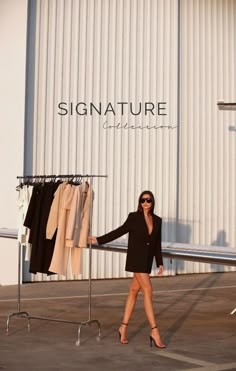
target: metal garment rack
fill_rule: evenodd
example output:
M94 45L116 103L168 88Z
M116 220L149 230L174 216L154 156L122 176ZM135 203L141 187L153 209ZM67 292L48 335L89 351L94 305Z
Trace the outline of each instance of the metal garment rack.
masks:
M97 341L101 341L101 326L98 320L95 319L91 320L91 296L92 292L91 287L91 279L92 257L92 243L89 244L89 273L88 302L88 320L83 322L79 321L72 321L61 319L32 316L27 312L21 310L21 268L22 264L21 260L22 254L21 244L22 243L18 242L18 290L17 307L17 311L12 313L8 315L7 320L7 326L6 331L8 336L9 332L9 326L11 318L15 316L22 318L27 318L28 322L28 330L30 333L31 327L30 320L33 319L43 320L57 322L74 324L78 324L78 337L75 345L80 346L80 340L81 330L82 326L91 326L92 323L96 323L98 327ZM90 183L91 189L93 184L93 178L107 178L107 175L86 175L77 174L73 175L46 175L24 176L17 176L17 179L32 180L37 179L41 180L52 179L54 180L59 179L68 179L72 180L85 178L90 179ZM89 228L91 234L92 231L92 193L91 191L90 214L90 223Z

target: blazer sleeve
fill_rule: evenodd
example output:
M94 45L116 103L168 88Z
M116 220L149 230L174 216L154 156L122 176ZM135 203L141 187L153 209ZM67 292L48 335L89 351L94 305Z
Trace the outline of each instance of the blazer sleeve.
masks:
M156 248L155 256L156 264L159 268L160 265L163 265L162 250L161 242L162 240L162 218L160 222L160 227L159 227L160 229L157 237Z
M123 225L122 225L116 229L108 233L101 236L97 237L97 241L99 245L105 244L116 239L129 232L130 228L130 221L131 217L129 213L127 220L126 218L126 220Z

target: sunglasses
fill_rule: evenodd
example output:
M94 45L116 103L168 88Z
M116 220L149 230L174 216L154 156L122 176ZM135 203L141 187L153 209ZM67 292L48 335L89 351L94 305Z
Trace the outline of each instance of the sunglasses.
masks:
M141 202L142 204L146 202L148 203L152 203L152 199L150 198L141 198Z

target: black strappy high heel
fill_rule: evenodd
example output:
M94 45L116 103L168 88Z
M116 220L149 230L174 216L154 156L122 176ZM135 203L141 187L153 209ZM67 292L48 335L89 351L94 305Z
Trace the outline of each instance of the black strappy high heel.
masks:
M158 345L153 337L150 335L149 339L150 337L150 347L152 347L152 342L154 342L154 345L158 348L162 348L162 349L166 347L166 345L162 344L164 345ZM152 328L150 329L152 330L156 328L158 327L156 326Z
M124 341L121 341L121 334L119 330L118 329L119 340L121 344L128 344L128 340ZM122 321L122 324L128 326L128 323L123 323Z

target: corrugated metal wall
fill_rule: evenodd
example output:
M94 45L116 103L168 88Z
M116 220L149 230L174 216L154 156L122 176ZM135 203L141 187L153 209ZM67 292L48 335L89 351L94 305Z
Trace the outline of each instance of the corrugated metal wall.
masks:
M181 104L180 147L180 220L190 226L188 243L236 247L235 225L236 201L236 151L235 147L236 133L236 111L218 110L217 101L235 102L236 96L236 73L235 69L236 61L236 1L181 0L181 46L180 50L181 82ZM182 262L178 272L191 270L194 263ZM212 266L195 264L194 271L211 270ZM178 237L180 242L186 237L180 233Z
M93 235L101 234L121 224L129 211L136 209L138 196L143 189L150 189L155 193L157 200L156 212L163 217L163 239L167 241L177 241L207 244L235 244L235 231L229 220L235 220L235 132L229 129L230 121L235 120L235 112L219 112L216 104L218 99L235 99L235 74L234 70L235 44L235 1L163 0L37 0L34 90L34 104L33 169L28 169L34 173L79 173L108 174L108 179L94 180L95 199L93 217ZM120 277L129 276L124 271L125 254L93 252L93 278ZM94 103L97 107L102 103L102 114L80 115L75 112L76 102ZM195 263L174 263L173 267L166 261L166 274L199 270L199 265ZM73 110L64 116L59 116L58 102L74 103ZM144 113L144 102L154 102L156 106L155 115ZM157 115L157 102L166 102L166 116ZM82 278L87 278L88 259L85 251ZM131 102L136 113L139 108L139 101L142 105L142 112L136 116L128 111ZM111 101L116 114L109 112L105 115L106 106ZM137 128L106 128L119 123ZM122 113L118 102L127 102ZM201 269L209 269L209 265L201 265ZM146 125L159 127L147 130ZM35 279L44 279L40 274ZM78 108L82 114L82 105Z

